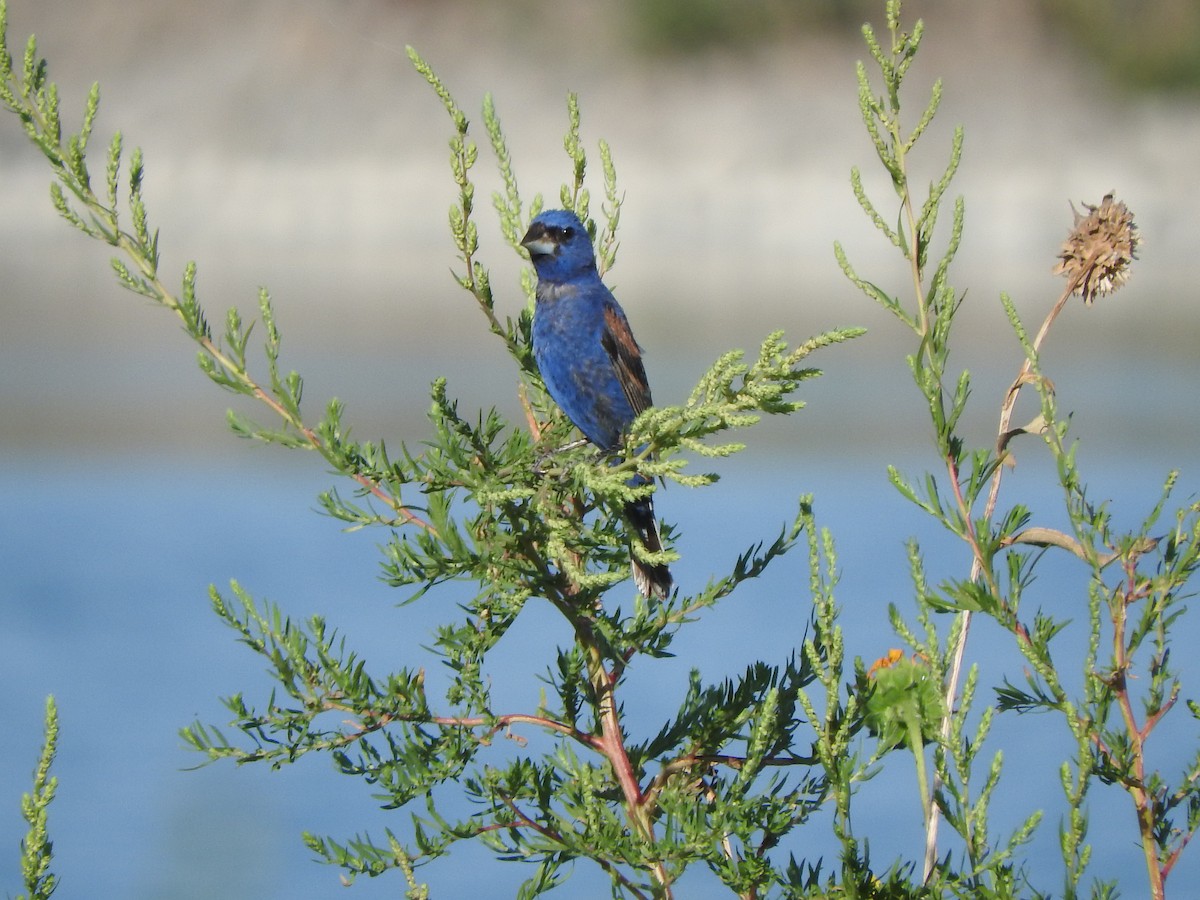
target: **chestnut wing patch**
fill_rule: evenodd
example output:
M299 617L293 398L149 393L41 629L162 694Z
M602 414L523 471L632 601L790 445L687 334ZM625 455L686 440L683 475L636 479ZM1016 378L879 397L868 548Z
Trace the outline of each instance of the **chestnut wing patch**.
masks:
M620 385L635 415L640 414L652 404L648 382L641 356L641 351L635 340L625 317L614 306L607 306L604 310L605 327L601 339L602 345L611 360Z

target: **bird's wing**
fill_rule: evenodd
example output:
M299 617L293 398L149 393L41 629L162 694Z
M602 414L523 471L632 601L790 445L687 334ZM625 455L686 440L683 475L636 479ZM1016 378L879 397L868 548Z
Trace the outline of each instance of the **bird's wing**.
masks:
M625 317L615 305L607 305L604 309L604 328L601 338L601 342L612 363L619 383L636 416L652 405L649 386L641 356L641 351L635 340Z

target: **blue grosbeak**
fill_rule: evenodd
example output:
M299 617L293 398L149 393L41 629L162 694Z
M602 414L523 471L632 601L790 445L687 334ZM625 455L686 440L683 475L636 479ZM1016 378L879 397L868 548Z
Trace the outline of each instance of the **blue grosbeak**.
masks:
M550 210L537 215L522 241L538 275L532 337L533 354L548 393L586 438L605 452L617 449L624 431L652 402L641 354L622 309L600 278L589 233L577 217L567 210ZM624 513L645 548L656 553L663 548L650 497L626 503ZM665 597L672 589L672 577L667 566L646 564L632 554L634 582L643 595ZM643 476L634 476L629 483L635 486L648 483Z

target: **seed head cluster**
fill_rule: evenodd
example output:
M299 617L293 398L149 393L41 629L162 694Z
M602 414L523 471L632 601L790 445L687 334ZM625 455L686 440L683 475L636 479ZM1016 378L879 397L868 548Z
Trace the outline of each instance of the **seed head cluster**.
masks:
M1109 191L1098 206L1083 204L1087 213L1081 213L1072 205L1074 224L1059 254L1054 273L1063 275L1075 286L1073 292L1082 295L1086 305L1090 305L1096 296L1110 293L1121 287L1128 280L1131 261L1135 259L1141 239L1132 214L1122 202L1115 201L1113 193Z

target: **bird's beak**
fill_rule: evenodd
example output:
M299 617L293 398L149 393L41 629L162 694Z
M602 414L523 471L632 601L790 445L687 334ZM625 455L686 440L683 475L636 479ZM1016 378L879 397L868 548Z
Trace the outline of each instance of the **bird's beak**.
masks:
M540 223L535 223L530 228L520 243L527 249L531 257L540 256L549 256L554 254L557 247L556 243L547 232L545 226Z

